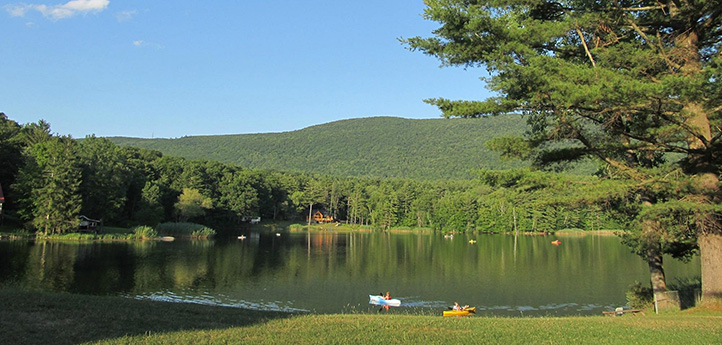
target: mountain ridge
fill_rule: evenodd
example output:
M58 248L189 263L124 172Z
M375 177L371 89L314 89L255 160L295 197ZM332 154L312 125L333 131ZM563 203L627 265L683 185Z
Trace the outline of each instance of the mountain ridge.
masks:
M501 115L474 119L410 119L388 116L346 119L312 126L288 132L189 136L172 139L160 138L152 139L121 137L107 137L118 145L158 150L165 155L182 157L193 160L212 160L254 169L315 173L342 176L396 177L429 179L452 178L471 178L475 169L504 169L524 167L529 165L521 162L506 162L501 160L498 153L491 151L483 144L491 138L503 136L521 136L527 129L526 121L519 115Z

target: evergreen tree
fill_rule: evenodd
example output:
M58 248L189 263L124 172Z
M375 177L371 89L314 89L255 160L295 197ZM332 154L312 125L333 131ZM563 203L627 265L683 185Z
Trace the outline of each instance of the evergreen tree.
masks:
M431 99L429 103L437 105L447 117L476 117L507 112L521 112L527 117L531 130L526 142L535 151L537 164L542 165L593 157L606 164L609 176L633 181L624 200L636 204L627 208L638 230L635 250L648 260L654 291L666 291L661 254L667 252L681 256L690 255L695 247L686 245L691 232L697 236L701 254L704 299L711 302L722 297L722 235L719 178L721 164L722 108L722 60L719 49L722 38L722 12L717 0L560 1L524 0L426 0L425 18L441 23L431 38L414 37L403 41L412 49L437 57L446 65L485 66L490 73L489 87L499 95L482 101ZM503 145L520 153L522 147L507 143ZM671 164L667 163L672 154L682 157Z
M20 213L26 220L30 220L33 227L46 235L53 234L63 234L77 229L79 212L81 208L81 196L79 191L81 180L81 172L77 162L76 142L69 138L55 137L35 144L26 151L26 165L21 169L16 188L25 192L26 197L23 204L24 208Z

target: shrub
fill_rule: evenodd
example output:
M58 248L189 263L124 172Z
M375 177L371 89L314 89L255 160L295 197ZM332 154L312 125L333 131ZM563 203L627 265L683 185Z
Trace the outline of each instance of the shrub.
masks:
M626 293L627 304L634 309L647 309L653 307L654 297L653 291L651 287L642 286L642 283L636 282L631 285Z
M157 238L158 236L158 232L154 229L152 227L146 226L138 226L132 229L132 238L145 240L150 239Z
M200 224L181 222L177 223L165 223L159 224L157 228L159 233L164 235L177 236L187 236L193 238L205 239L214 236L216 233L216 231L210 228Z
M203 226L202 228L197 230L193 231L191 236L195 238L208 238L213 236L217 233L213 229Z

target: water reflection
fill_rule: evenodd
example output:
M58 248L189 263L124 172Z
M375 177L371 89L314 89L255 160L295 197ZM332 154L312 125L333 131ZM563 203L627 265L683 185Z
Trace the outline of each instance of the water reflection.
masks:
M342 312L377 312L376 307L368 304L368 295L388 291L402 302L402 308L394 308L390 312L439 313L455 301L476 306L478 315L598 315L602 311L624 304L626 288L635 281L649 281L645 263L626 249L616 237L563 237L561 246L550 245L550 237L493 235L457 236L450 240L433 234L343 233L284 233L280 235L252 233L243 241L233 238L210 241L141 242L117 243L0 242L0 283L10 283L36 289L90 294L119 295L143 299L186 302L258 309L331 313ZM668 259L665 263L670 281L677 277L699 276L699 260L686 264Z

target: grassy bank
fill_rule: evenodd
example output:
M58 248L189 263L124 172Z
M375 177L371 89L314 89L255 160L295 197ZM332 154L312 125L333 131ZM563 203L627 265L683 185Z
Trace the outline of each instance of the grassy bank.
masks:
M16 291L6 288L0 290L0 332L4 344L74 344L86 342L105 344L241 344L245 343L276 344L280 343L301 344L440 344L459 343L482 344L718 344L722 342L722 312L718 310L700 310L661 315L610 317L522 318L443 318L439 316L419 316L376 314L298 315L199 305L134 300L121 298Z
M288 227L290 231L308 231L321 232L325 231L344 232L370 232L379 231L369 226L365 226L352 224L335 223L315 224L297 223L289 224Z
M53 234L47 235L15 229L1 229L5 231L0 232L0 239L31 239L80 242L89 241L127 241L150 240L158 240L165 236L171 236L180 238L201 239L203 240L211 238L216 234L215 230L199 224L170 222L159 224L154 228L147 226L139 226L131 228L104 226L99 233L75 232L63 234Z
M323 232L327 231L342 232L381 232L404 233L435 233L435 232L447 234L451 233L468 234L513 234L513 231L486 232L478 231L459 231L437 230L421 227L394 227L384 230L364 225L337 223L314 224L298 223L289 223L285 225L292 231L304 231ZM608 236L616 236L624 232L620 230L590 230L588 231L580 229L563 229L556 231L547 233L543 232L537 232L521 231L525 235L545 235L568 236L585 236L589 235Z
M589 235L606 236L619 236L625 232L622 230L592 230L570 229L564 229L562 230L554 231L554 235L559 236L585 236Z
M129 240L134 239L132 229L116 227L103 227L103 231L99 234L89 233L82 233L76 232L59 235L60 234L47 235L47 236L33 232L25 231L20 229L7 227L0 231L0 238L7 239L38 239L49 240L72 241L106 241Z
M354 224L335 223L315 224L310 224L302 223L304 224L295 223L287 226L292 231L314 231L321 232L325 231L344 232L390 232L401 233L405 232L422 233L427 233L434 232L434 229L419 227L395 227L385 230L375 228L371 226Z

